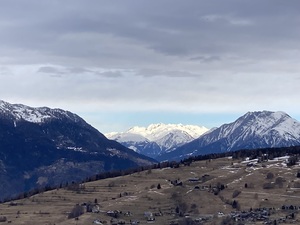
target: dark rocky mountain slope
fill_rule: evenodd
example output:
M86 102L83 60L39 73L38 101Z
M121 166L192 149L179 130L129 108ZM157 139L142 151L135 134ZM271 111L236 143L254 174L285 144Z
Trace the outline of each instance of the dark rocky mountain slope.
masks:
M78 116L70 112L59 109L52 109L44 107L40 108L34 108L22 105L10 104L0 100L0 177L1 183L0 188L1 194L0 198L2 199L30 189L47 185L57 185L62 183L81 180L87 177L104 171L117 170L152 164L155 160L139 154L123 146L115 141L109 140L102 134Z

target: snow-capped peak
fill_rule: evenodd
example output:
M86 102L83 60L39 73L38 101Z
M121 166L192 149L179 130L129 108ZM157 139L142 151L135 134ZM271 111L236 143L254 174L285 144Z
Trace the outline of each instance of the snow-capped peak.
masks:
M152 124L147 127L142 127L136 126L131 128L125 132L118 133L114 132L105 134L107 138L115 140L122 143L126 146L139 152L145 154L149 156L154 157L166 151L171 151L178 147L191 141L208 131L208 128L193 125L171 124L167 124L159 123L157 124Z
M287 114L283 112L279 111L275 112L265 111L261 111L263 112L257 112L249 113L245 114L244 118L243 118L247 123L249 125L249 129L255 131L256 135L264 136L270 132L270 130L277 132L278 134L284 138L288 135L298 139L300 138L300 125L298 121L292 118Z
M292 118L287 114L283 112L257 111L259 112L249 112L239 118L232 123L224 124L218 128L213 129L208 132L197 139L178 148L172 152L172 159L177 159L193 155L214 153L232 151L243 149L271 148L276 147L287 147L300 145L300 123L296 120ZM170 155L166 154L158 158L161 160L169 159Z
M77 122L77 121L81 120L80 117L70 112L59 109L52 109L45 107L41 107L35 108L20 104L11 104L4 101L0 100L0 114L11 117L13 117L15 121L23 120L34 123L42 123L50 119L57 118L67 118L72 119L72 120Z
M190 135L191 137L196 138L197 138L208 130L208 129L202 126L191 125L175 124L169 124L160 123L156 124L152 124L147 127L142 127L136 126L131 128L126 132L129 133L138 134L143 136L152 141L155 141L160 139L166 135L175 131L183 131Z

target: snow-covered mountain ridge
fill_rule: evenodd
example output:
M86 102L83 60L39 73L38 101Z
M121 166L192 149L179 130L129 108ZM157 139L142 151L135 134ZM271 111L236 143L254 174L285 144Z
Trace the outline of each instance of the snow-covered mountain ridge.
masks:
M155 158L156 156L165 152L171 151L180 146L193 140L209 130L202 126L191 125L175 124L167 124L159 123L157 124L152 124L147 127L143 127L135 126L124 132L118 133L114 132L105 134L107 138L115 140L132 149L142 154Z
M171 159L180 159L188 156L238 150L241 149L269 148L278 147L287 147L300 145L300 123L296 120L292 118L286 113L282 112L258 111L260 112L249 112L242 116L232 123L226 124L203 135L197 139L176 149L172 153L161 156L160 160Z
M136 126L131 128L126 132L128 133L132 133L141 135L152 141L156 141L160 139L168 134L172 132L177 131L185 132L193 138L197 138L208 130L206 127L193 125L173 124L169 124L160 123L156 124L152 124L147 127L142 127Z
M157 124L152 124L147 127L145 127L135 126L124 132L113 132L105 134L108 138L110 138L118 136L122 137L126 137L125 133L126 134L134 134L138 136L143 137L149 140L150 141L156 141L173 132L180 132L184 133L184 132L191 136L193 139L197 138L204 133L208 131L207 127L201 126L192 125L174 124L169 124L159 123Z
M14 119L16 121L24 120L29 122L36 123L42 123L50 119L68 118L75 122L82 120L79 116L70 112L60 109L51 109L47 107L39 107L35 108L20 104L11 104L4 101L0 100L0 113L4 115Z

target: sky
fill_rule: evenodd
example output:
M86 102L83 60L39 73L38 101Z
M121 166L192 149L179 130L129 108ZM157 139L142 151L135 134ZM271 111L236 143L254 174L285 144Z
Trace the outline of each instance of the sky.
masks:
M1 0L0 5L0 99L12 103L19 103L35 107L47 106L53 108L61 108L76 113L101 132L124 131L135 125L146 126L152 123L176 123L200 125L210 128L232 122L240 116L249 111L283 111L300 121L299 103L300 93L298 86L300 82L300 0L208 0L124 0L120 1L96 0L25 0Z

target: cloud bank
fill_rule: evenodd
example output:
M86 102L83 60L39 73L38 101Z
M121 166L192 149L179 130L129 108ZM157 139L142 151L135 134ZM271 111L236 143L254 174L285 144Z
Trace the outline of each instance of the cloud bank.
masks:
M97 0L86 1L80 0L71 0L61 1L14 0L0 2L0 95L3 100L39 106L45 105L64 108L86 115L105 112L114 113L142 112L151 111L155 112L210 113L239 113L263 109L284 111L296 115L300 115L298 101L300 96L298 89L300 66L298 62L300 56L299 1L293 0L284 3L278 0L254 1L227 0L193 1L165 0L161 1L127 0L116 2Z

